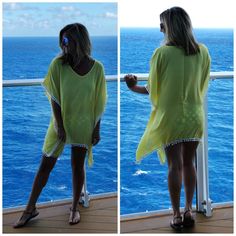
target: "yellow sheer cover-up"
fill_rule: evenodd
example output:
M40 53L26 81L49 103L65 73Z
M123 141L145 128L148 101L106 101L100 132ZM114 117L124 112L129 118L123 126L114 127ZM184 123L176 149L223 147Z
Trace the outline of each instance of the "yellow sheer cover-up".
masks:
M187 56L184 54L184 50L174 46L163 46L155 50L150 63L150 70L147 87L152 106L151 115L136 152L136 161L138 162L156 149L161 163L165 163L165 147L179 142L188 141L201 141L204 128L204 97L207 90L210 72L210 57L206 47L200 44L200 51L198 54Z
M88 150L88 163L90 167L93 163L92 146L92 135L94 128L104 112L106 101L106 96L107 92L106 88L106 84L103 66L100 62L96 61L90 71L86 74L82 76L78 74L68 65L62 65L62 60L59 58L55 58L51 63L47 75L44 80L43 85L46 91L49 101L54 100L61 108L61 113L64 127L66 134L66 143L60 141L57 136L57 126L53 111L52 112L51 120L48 128L43 147L43 153L48 156L58 157L63 150L65 144L70 144L87 148Z

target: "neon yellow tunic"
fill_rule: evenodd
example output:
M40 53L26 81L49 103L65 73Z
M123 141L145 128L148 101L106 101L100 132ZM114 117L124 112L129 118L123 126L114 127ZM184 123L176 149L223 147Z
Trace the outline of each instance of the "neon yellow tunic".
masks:
M150 70L147 87L152 106L151 114L145 131L142 137L136 152L136 159L138 163L141 159L156 149L161 163L165 163L165 147L183 141L200 141L202 137L204 128L204 97L208 87L209 76L210 72L210 57L207 49L204 45L200 45L200 53L189 56L185 56L184 51L174 46L163 46L155 50L150 63Z
M106 84L103 67L100 62L96 61L90 71L86 74L82 76L78 75L69 65L62 65L62 60L59 58L55 58L51 63L47 75L44 80L43 85L46 89L49 100L53 99L59 106L60 104L64 128L66 133L66 144L72 144L77 146L86 147L88 150L88 162L91 166L93 162L92 151L92 136L93 130L104 111L106 100ZM52 115L45 139L43 149L43 153L47 156L51 156L58 157L63 150L65 144L58 140L57 133L57 125L52 109Z

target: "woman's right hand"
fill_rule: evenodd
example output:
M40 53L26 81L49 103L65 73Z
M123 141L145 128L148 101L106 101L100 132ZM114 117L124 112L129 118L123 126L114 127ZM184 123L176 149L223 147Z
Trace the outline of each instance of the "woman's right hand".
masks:
M124 78L128 87L131 88L132 88L137 85L137 76L131 74L127 74Z
M63 142L67 141L66 140L66 133L64 129L64 127L58 127L57 131L58 139L62 141Z

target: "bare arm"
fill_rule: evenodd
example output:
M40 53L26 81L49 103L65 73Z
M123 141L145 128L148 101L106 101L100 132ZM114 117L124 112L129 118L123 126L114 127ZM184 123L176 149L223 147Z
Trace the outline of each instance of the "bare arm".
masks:
M134 75L126 75L124 78L129 89L133 91L134 92L142 94L149 94L145 86L141 86L137 85L137 77Z
M58 134L58 138L64 142L65 142L66 138L65 130L64 129L63 121L61 113L61 108L55 101L51 99L51 102L54 116L57 124Z
M142 94L149 94L145 86L140 86L136 85L130 88L130 90L132 90L134 92Z
M93 131L92 138L92 144L95 146L100 140L100 124L101 120L99 120L96 125Z

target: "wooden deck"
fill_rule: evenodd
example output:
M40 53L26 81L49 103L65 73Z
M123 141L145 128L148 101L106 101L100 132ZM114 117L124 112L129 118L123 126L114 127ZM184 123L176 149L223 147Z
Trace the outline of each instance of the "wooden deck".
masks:
M112 194L100 195L91 196L90 204L89 208L80 207L81 216L81 220L79 224L73 225L69 225L68 221L69 217L69 211L71 204L71 200L58 201L53 203L39 204L37 208L40 213L36 218L31 220L24 228L14 229L12 226L21 214L23 208L17 208L7 209L3 210L3 233L117 233L117 193Z
M159 213L139 214L139 216L134 214L133 215L128 215L121 217L121 233L176 233L169 225L169 223L172 218L170 211L164 211ZM213 216L207 219L203 214L195 213L196 224L194 228L190 229L183 229L181 233L233 233L233 203L215 206L213 212Z

